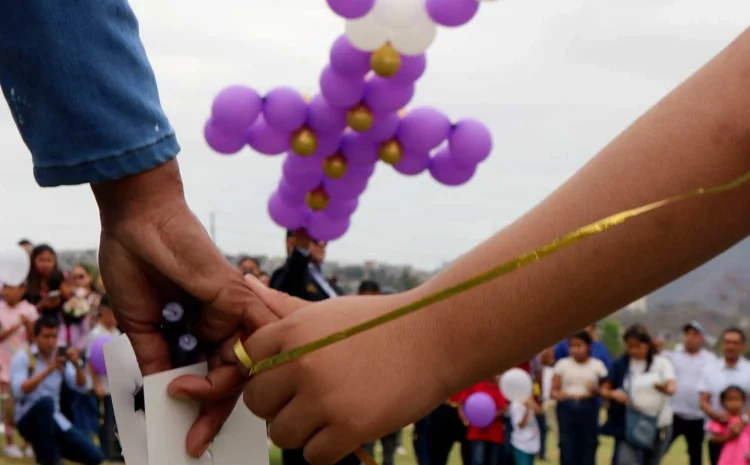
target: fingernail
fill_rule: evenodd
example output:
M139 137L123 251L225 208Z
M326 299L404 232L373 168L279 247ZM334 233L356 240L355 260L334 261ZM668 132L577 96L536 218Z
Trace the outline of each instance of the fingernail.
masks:
M198 456L198 458L200 458L204 456L207 452L209 449L211 444L209 443L205 445L205 446L202 450L201 448L201 452Z
M178 399L183 400L187 398L188 397L185 392L178 388L168 387L167 391L169 396Z

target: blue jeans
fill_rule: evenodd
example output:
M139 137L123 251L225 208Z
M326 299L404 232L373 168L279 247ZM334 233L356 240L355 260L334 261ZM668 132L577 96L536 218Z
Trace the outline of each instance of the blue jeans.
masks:
M139 36L137 21L126 0L90 0L34 1L0 0L0 83L16 124L33 157L35 178L41 186L52 186L102 182L146 171L173 158L179 150L175 135L161 107L154 75Z
M111 396L108 395L101 399L102 409L102 421L99 427L98 432L99 442L102 453L108 461L113 462L115 461L122 462L123 459L118 446L118 442L115 436L115 419L113 406Z
M557 413L559 426L560 460L560 465L595 465L598 442L599 404L595 400L577 401L570 400L558 402Z
M59 465L61 458L85 465L98 465L105 460L100 450L82 433L74 427L66 431L62 431L53 418L55 407L54 401L50 398L41 398L17 423L17 429L21 436L33 446L37 461L41 465Z
M546 415L542 414L540 415L536 415L536 419L539 427L541 439L541 446L540 451L538 455L540 459L546 460L547 456L547 434L548 432Z
M413 443L418 465L429 465L429 455L428 434L430 417L428 416L415 423Z
M534 456L518 449L514 447L512 449L515 465L534 465Z
M503 445L482 441L469 441L470 449L471 465L503 465L505 461L504 460L505 451Z

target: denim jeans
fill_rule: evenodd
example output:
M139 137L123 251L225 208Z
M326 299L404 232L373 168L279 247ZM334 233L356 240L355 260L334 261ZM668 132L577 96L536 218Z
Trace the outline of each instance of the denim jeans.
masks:
M32 444L39 465L58 465L63 458L69 461L87 465L99 465L104 459L100 450L82 433L74 427L66 431L62 431L53 418L55 408L54 401L50 398L41 398L17 423L17 430L25 440Z
M41 186L69 185L107 181L146 171L173 158L180 151L174 133L162 110L154 75L139 36L137 20L126 0L90 0L34 1L0 0L0 83L16 124L33 157L35 178Z
M515 463L515 465L534 465L534 456L531 454L522 451L514 447L513 446L512 451Z
M671 443L672 433L672 425L660 429L660 433L656 443L652 450L644 450L636 448L625 441L620 441L617 450L617 465L659 465L663 458Z
M600 405L594 400L577 401L569 400L557 403L557 414L559 427L560 465L596 465L596 452L598 445L598 429Z
M547 452L547 435L548 431L546 415L544 413L540 415L536 415L537 422L539 427L541 439L540 451L538 457L543 460L546 460Z
M483 441L471 441L469 442L471 458L471 465L504 465L505 448L501 445Z
M429 454L428 435L430 419L430 415L415 423L414 430L413 445L418 465L429 465Z
M102 420L98 430L98 434L100 447L105 458L111 462L115 461L122 462L123 460L117 439L115 435L115 419L113 406L111 396L107 394L101 401Z
M456 408L445 404L443 404L433 411L430 418L428 437L429 453L429 459L430 465L446 465L452 448L456 442L460 442L462 460L464 465L469 465L471 460L470 448L467 439L467 429L460 417Z
M399 438L401 431L399 430L398 432L387 435L381 438L380 440L382 447L382 465L394 465L395 455L398 445ZM375 454L374 454L376 442L363 445L363 449L370 454L370 456L374 458Z

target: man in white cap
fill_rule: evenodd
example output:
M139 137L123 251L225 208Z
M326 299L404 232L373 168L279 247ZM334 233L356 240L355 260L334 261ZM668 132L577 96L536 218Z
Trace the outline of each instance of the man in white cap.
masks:
M691 465L702 465L704 434L704 415L701 409L700 396L698 385L704 370L711 364L716 362L716 357L709 351L705 349L706 331L698 321L692 321L683 326L683 342L673 351L662 354L670 359L675 369L677 389L671 400L671 406L674 413L672 441L684 435L686 441Z

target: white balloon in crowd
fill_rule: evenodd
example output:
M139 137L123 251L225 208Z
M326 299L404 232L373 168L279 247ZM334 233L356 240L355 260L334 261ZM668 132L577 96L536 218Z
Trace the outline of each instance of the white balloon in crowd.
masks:
M377 0L372 10L362 18L347 21L345 34L354 47L364 51L375 51L390 42L396 51L405 55L418 55L425 52L433 43L437 34L437 25L429 15L426 5L426 0Z
M517 368L513 368L502 375L500 379L500 388L506 398L513 402L524 403L530 398L533 392L533 384L530 375L524 370Z
M30 259L28 254L25 249L17 245L12 246L0 251L0 282L12 286L18 286L24 283L27 278L30 268Z

